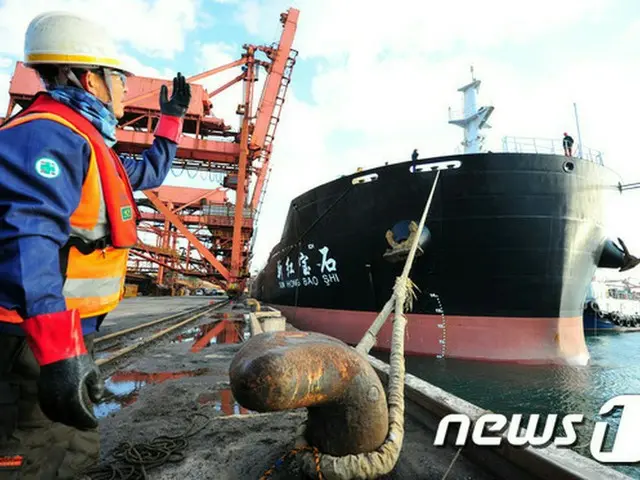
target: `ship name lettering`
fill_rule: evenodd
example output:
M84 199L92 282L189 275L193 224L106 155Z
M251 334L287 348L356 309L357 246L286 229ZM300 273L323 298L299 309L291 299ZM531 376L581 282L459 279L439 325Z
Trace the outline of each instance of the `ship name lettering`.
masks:
M311 273L311 268L308 264L309 257L302 252L299 253L299 258L298 263L302 268L302 272L304 276L309 276Z
M301 284L300 280L296 278L294 279L290 279L286 280L286 287L290 288L295 287L299 287Z
M285 266L286 264L286 272L288 277L294 274L295 272L293 265L293 262L288 258L290 257L286 257Z
M295 265L295 255L293 262L288 255L284 260L284 266L282 260L278 260L276 268L277 278L277 283L280 288L310 287L319 286L322 282L327 286L336 283L340 283L340 279L337 272L337 261L330 257L329 247L325 246L321 248L316 249L314 244L307 244L307 252L299 251L297 257L297 269ZM313 263L308 254L310 250L317 250L321 255L321 263L314 264L321 268L319 274L315 275L312 271L312 267Z
M308 286L312 285L315 286L319 285L319 279L315 276L311 277L304 277L303 280L303 284L304 286Z
M338 283L341 281L340 280L337 273L334 273L330 274L323 274L322 276L324 283L328 286L333 283Z
M335 272L337 268L336 260L328 256L329 252L329 249L326 245L318 250L322 255L321 263L316 264L321 267L321 273L325 273L325 270L329 272Z

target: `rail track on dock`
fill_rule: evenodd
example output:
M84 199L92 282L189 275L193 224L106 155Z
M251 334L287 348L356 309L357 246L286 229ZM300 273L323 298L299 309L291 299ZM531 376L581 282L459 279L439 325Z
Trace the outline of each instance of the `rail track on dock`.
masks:
M211 304L198 307L163 317L138 325L94 338L94 345L96 364L102 368L133 353L137 353L142 349L162 339L168 334L179 330L207 315L215 312L230 304L230 300L224 300Z

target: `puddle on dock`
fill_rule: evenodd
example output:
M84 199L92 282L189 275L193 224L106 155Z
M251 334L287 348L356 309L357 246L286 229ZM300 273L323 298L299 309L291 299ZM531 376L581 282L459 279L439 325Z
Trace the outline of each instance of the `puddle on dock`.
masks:
M218 321L196 326L185 330L171 340L170 343L177 344L182 344L186 343L191 344L191 352L196 353L211 345L218 344L236 344L245 340L249 332L246 329L244 320L240 321L236 319L237 315L222 314Z
M104 400L98 404L94 406L94 413L99 418L104 417L111 413L119 410L133 403L137 400L140 390L147 384L156 384L175 379L199 376L207 374L210 370L206 368L201 369L173 372L149 373L134 371L126 371L116 372L105 380L105 389Z
M243 407L235 401L231 389L223 389L218 391L204 392L199 394L196 400L199 405L209 405L213 404L215 410L224 414L225 415L237 415L250 414L254 412Z

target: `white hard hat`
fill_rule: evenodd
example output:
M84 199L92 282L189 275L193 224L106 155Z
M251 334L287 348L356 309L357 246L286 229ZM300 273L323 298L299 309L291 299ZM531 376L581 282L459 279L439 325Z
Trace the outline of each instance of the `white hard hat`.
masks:
M35 17L28 26L25 37L24 64L30 67L43 64L54 65L67 65L73 67L107 67L131 75L132 73L123 63L119 56L114 43L102 26L72 13L55 11L41 14Z

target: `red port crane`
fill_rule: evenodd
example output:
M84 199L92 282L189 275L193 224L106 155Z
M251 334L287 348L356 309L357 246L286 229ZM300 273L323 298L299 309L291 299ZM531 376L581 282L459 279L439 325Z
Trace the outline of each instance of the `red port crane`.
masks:
M223 285L229 293L242 292L249 274L248 269L253 235L266 187L274 138L298 52L292 48L300 10L291 8L279 17L283 27L279 42L270 46L244 44L240 59L187 78L192 88L192 99L184 121L183 135L172 167L203 174L224 176L223 186L236 192L235 204L230 203L223 188L210 189L164 186L144 192L146 199L139 200L142 216L138 231L156 235L156 246L141 242L133 249L129 264L128 278L133 281L150 274L158 286L169 286L167 270L208 280ZM130 79L125 104L125 114L118 125L116 150L121 154L137 157L152 144L154 130L160 115L157 98L162 84L171 88L171 80L135 76ZM10 98L7 116L12 114L16 106L25 107L42 87L34 71L17 62L10 86ZM243 99L236 112L241 118L236 132L221 119L213 116L211 99L238 82L243 82ZM196 82L236 67L241 67L241 73L229 82L210 92ZM254 111L254 89L260 67L268 72L260 99ZM251 175L256 176L253 191L249 192ZM178 248L178 239L186 240L187 248ZM258 54L265 56L266 60L259 59Z

